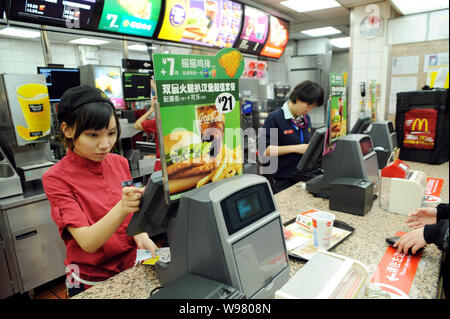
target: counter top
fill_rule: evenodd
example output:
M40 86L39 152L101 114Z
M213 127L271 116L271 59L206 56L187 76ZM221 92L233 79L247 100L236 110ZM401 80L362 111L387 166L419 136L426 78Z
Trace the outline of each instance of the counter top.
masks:
M381 260L388 246L385 241L385 237L391 237L398 231L409 231L404 222L406 216L387 212L384 202L378 199L374 201L372 209L364 217L331 210L327 199L314 197L304 189L304 183L300 182L274 196L277 207L281 214L283 223L295 217L298 213L312 209L319 209L329 211L335 214L337 219L345 222L355 228L354 233L349 237L330 251L342 255L358 260L367 265L377 265ZM157 279L153 266L143 265L137 265L73 297L77 299L95 299L99 298L114 299L147 299L152 290L161 285ZM410 292L412 298L428 299L437 298L439 268L442 252L431 244L424 249ZM444 183L441 193L442 202L449 202L449 162L439 165L431 165L413 162L405 162L414 170L423 171L427 177L432 177L444 179ZM291 278L306 262L293 258L289 258ZM381 191L385 190L386 184L381 184Z

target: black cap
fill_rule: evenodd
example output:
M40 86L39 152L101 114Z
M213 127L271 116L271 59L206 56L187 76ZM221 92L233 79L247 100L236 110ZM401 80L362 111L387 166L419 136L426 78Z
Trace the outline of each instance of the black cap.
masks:
M69 88L63 95L57 109L57 118L60 123L64 121L69 114L79 107L87 103L96 102L105 102L111 105L114 110L114 105L111 101L106 95L103 91L97 88L85 85Z

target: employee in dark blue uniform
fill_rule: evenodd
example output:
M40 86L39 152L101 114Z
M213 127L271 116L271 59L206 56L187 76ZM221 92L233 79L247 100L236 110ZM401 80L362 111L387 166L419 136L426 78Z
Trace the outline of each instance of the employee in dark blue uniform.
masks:
M263 126L262 134L265 134L265 148L264 156L278 156L278 166L276 171L273 175L275 185L274 194L292 185L296 182L293 177L297 165L302 156L306 151L310 139L311 125L310 116L307 114L314 108L322 105L324 100L324 91L318 84L310 81L303 81L296 86L291 93L287 102L280 108L271 112L266 119ZM270 128L276 128L278 144L276 145L270 144Z

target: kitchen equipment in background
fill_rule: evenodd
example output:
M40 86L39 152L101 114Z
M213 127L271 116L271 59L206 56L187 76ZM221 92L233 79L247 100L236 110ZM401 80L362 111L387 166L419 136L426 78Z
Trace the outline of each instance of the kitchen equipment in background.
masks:
M287 100L290 92L291 87L290 85L282 84L275 84L274 87L274 96L276 100Z
M326 106L327 97L329 96L329 74L331 71L331 50L325 50L327 54L314 54L292 55L290 61L290 69L288 75L288 82L292 89L298 84L303 81L308 80L318 83L324 89L324 102ZM326 107L319 106L320 107L314 108L309 114L314 127L326 123Z
M22 188L20 178L14 168L11 164L0 146L0 198L4 198L15 195L22 194Z

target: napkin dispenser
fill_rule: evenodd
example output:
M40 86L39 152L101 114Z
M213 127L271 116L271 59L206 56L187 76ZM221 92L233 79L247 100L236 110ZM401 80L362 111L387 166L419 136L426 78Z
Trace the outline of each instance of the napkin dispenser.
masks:
M389 212L407 215L410 213L423 206L423 202L425 198L426 183L427 179L425 173L415 170L408 170L406 174L405 178L390 178L390 196L388 208Z

